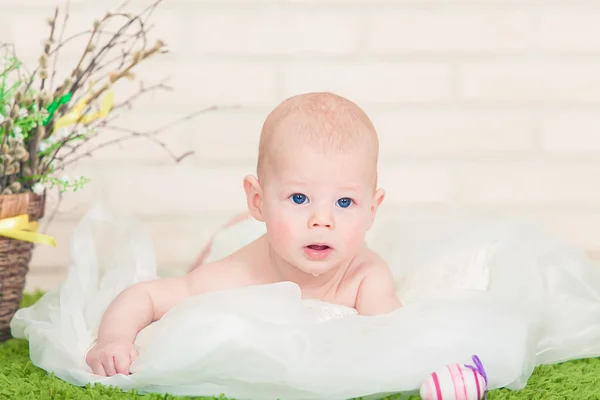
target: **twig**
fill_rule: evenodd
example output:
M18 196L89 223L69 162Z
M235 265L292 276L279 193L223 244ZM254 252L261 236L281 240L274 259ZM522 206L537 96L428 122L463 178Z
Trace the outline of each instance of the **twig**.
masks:
M225 107L212 106L196 112L187 115L179 119L147 132L141 132L125 128L113 126L107 126L104 128L127 133L130 135L107 141L96 146L82 154L70 159L69 158L65 158L62 165L64 167L68 166L84 157L91 156L93 152L105 147L128 140L135 138L144 137L148 138L167 150L173 159L178 162L189 155L194 153L192 152L188 152L176 157L170 150L168 150L165 144L152 138L162 132L167 128L171 128L178 124L188 121L198 116L208 112L232 108L233 110L239 106ZM75 155L75 152L70 153Z
M163 0L155 0L155 2L149 6L139 15L132 18L120 28L104 47L100 49L99 53L93 57L88 66L80 75L79 70L83 57L82 58L75 69L73 70L72 75L76 79L73 85L73 90L76 90L80 87L82 78L88 73L90 72L98 59L111 48L113 47L116 40L131 24L140 19L141 15L157 7ZM109 14L102 19L104 21L110 18L111 14ZM94 34L93 31L90 39L90 41ZM97 30L97 27L93 28Z
M126 105L130 108L132 107L132 102L136 99L142 95L150 92L156 89L163 88L167 88L162 82L161 83L148 87L144 87L142 83L139 91L134 94L124 101L124 102L116 104L113 108L113 112ZM53 161L55 161L58 154L65 146L69 142L78 138L72 137L72 133L76 130L74 128L72 132L61 144L55 151L50 160L42 171L42 175L46 173L48 168ZM77 145L73 147L73 152L90 140L84 138ZM106 126L108 122L110 122L117 118L115 117L111 118L108 118L100 122L99 125Z
M69 17L70 5L70 0L66 0L66 8L62 26L58 41L59 44L63 43L63 39ZM50 91L54 90L54 80L56 75L57 67L56 69L59 53L59 51L62 46L56 46L56 52L54 56L53 69L50 84ZM52 53L48 53L49 58Z
M60 42L49 54L51 56L58 52L61 48L66 46L70 42L78 38L92 33L93 30L85 30L72 35ZM117 33L103 30L99 30L96 32L96 36L99 37L103 35L108 36L113 36ZM129 36L137 35L138 34L133 34ZM120 35L123 36L127 36L129 35Z
M47 57L53 42L54 38L54 34L56 25L56 21L58 16L59 11L58 7L56 7L54 16L52 20L50 33L48 42L44 45L44 53ZM41 85L40 90L43 90L45 86L45 83L47 79L47 71L45 77L41 77Z
M135 101L145 94L159 90L172 90L164 80L151 86L145 86L142 80L138 90L125 99L117 99L107 114L96 118L91 113L98 109L98 100L120 80L135 79L135 68L148 59L168 52L166 45L160 40L149 44L149 32L155 27L149 21L162 0L150 0L151 4L141 12L132 15L124 10L131 0L123 0L116 11L108 13L95 22L92 28L65 38L70 15L70 0L66 0L65 16L58 22L58 6L54 12L54 17L49 19L50 31L38 64L31 75L26 74L21 83L25 88L27 106L33 100L40 110L46 109L49 113L43 125L33 128L29 125L23 141L29 152L29 160L20 162L21 172L2 177L0 184L17 180L27 182L22 190L29 190L40 179L46 179L48 174L54 174L92 154L99 149L135 138L146 138L163 149L177 163L194 153L189 151L178 154L159 138L159 134L205 113L231 107L213 106L187 115L144 132L117 126L116 121L123 112L133 108ZM82 35L88 35L84 41L87 47L78 56L73 68L66 72L65 80L61 84L57 69L59 55L64 54L66 45ZM58 122L68 114L69 118L56 140L51 140ZM58 204L47 220L50 224L58 212L63 196L60 190ZM111 130L120 136L112 140L103 137L102 133ZM118 27L108 31L106 26L111 25L113 20L119 23ZM37 148L51 144L51 149L42 153ZM13 141L7 139L9 131L1 141L12 146ZM10 109L14 120L16 113L16 101ZM27 122L23 121L20 126L25 127ZM30 90L35 83L37 90ZM38 76L42 81L38 86ZM87 129L83 133L80 128Z
M63 193L59 190L57 190L58 194L58 200L55 207L50 215L46 220L45 226L43 230L45 234L45 231L52 223L57 215L60 208L61 203L63 199Z

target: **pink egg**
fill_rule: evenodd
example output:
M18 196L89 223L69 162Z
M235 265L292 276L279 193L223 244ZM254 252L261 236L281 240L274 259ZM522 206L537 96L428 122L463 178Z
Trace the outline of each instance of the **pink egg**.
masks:
M420 388L420 395L423 400L481 400L485 395L487 391L487 378L482 366L479 368L458 363L449 365L430 375Z

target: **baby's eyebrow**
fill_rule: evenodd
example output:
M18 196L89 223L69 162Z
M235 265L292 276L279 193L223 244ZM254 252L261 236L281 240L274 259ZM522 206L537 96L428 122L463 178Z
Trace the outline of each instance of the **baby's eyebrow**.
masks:
M283 184L285 186L306 186L306 183L301 181L295 180L290 180L288 181L284 181Z
M336 190L356 193L360 192L360 185L358 184L353 184L347 185L348 184L341 186L335 186ZM285 187L293 186L296 187L305 187L309 185L309 183L303 181L295 180L293 180L283 181L282 186Z
M350 186L346 185L339 188L339 189L343 191L347 191L358 192L359 191L358 186L359 185L354 186Z

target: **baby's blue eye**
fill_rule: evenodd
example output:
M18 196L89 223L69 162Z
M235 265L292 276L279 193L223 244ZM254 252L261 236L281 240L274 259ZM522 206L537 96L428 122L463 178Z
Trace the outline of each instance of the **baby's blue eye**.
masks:
M293 194L291 197L293 201L297 204L301 204L305 202L306 201L306 197L304 194L296 193L298 194Z
M342 198L338 200L337 203L340 207L345 208L349 207L352 203L352 200L348 198Z

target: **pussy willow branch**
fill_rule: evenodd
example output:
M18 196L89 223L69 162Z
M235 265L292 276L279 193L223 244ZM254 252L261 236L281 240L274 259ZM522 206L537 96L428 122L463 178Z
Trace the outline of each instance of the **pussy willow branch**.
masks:
M92 71L97 61L115 45L115 41L121 36L121 34L135 22L141 19L141 16L147 12L157 7L163 0L155 0L155 2L149 6L141 13L133 17L120 28L119 28L117 32L99 51L92 59L87 67L80 74L79 69L81 66L81 61L72 72L72 77L76 79L72 87L74 92L80 87L82 78L87 74ZM100 23L100 24L110 18L112 14L107 14ZM94 33L91 34L90 41L94 34ZM117 14L118 16L122 16L124 14Z
M57 65L59 54L60 48L61 48L60 44L63 43L63 40L70 13L70 0L66 0L66 8L64 17L60 32L58 41L59 45L56 47L55 51L50 50L48 53L49 58L53 53L54 55L53 65L52 69L53 69L51 78L50 83L50 91L54 90L54 82L57 71Z
M124 107L127 107L127 109L131 109L133 106L133 102L145 94L158 90L172 91L173 89L169 86L168 86L163 83L167 80L165 79L159 83L149 86L144 86L143 81L140 81L140 87L138 91L128 98L121 102L114 105L113 110L118 110Z
M138 64L145 59L150 57L161 50L161 43L157 41L157 44L152 48L140 54L137 58L135 56L129 65L129 66L122 70L114 74L110 79L110 84L106 83L99 89L90 94L87 101L87 105L84 111L75 123L78 124L84 118L85 114L89 111L92 106L92 102L98 98L102 94L106 91L110 89L111 85L119 80L124 78L128 78L131 71Z
M88 80L92 82L100 82L107 78L111 73L107 72L102 75L98 76L96 75L103 70L113 67L110 64L120 60L123 55L119 56L113 58L113 59L102 65L97 66L94 70L82 84L86 84ZM71 102L74 104L76 104L84 97L88 95L88 91L81 90L74 93L73 94ZM115 43L118 45L126 44L130 39L130 38ZM122 60L125 61L126 57ZM128 54L125 56L129 56ZM123 64L123 62L120 63Z
M112 59L107 62L107 64L122 58L121 63L118 68L122 68L125 63L126 56L131 55L136 44L138 39L141 39L142 43L141 48L146 49L148 42L146 35L151 31L154 25L150 25L147 29L146 26L146 20L149 19L151 14L149 13L144 20L140 15L137 20L140 25L139 30L135 33L128 35L122 32L118 35L126 37L126 39L115 44L125 44L131 39L135 39L131 44L128 50L121 50L121 55ZM100 68L100 67L96 69L96 72L104 67ZM117 33L112 34L117 36Z
M120 44L126 45L131 39L134 39L127 50L121 50L121 54L107 61L103 64L96 67L94 71L89 77L89 80L99 82L111 76L111 72L106 72L101 75L99 73L107 69L112 69L121 70L126 63L133 57L133 50L139 39L144 42L142 49L146 48L147 37L146 36L149 31L145 30L146 31L140 31L126 40L123 40ZM168 50L159 50L157 53L163 54L168 53ZM119 62L116 67L112 64Z
M102 128L114 120L118 118L118 116L114 115L114 110L115 111L127 105L130 109L134 100L143 95L161 88L167 88L162 82L158 84L147 87L144 87L142 82L140 82L140 89L135 93L121 103L117 103L112 110L113 115L103 120L95 121L88 125L88 128L93 131L95 129ZM41 174L45 174L52 163L53 162L58 159L58 154L67 146L69 142L80 138L72 136L75 131L74 127L70 135L66 138L54 152L51 158L45 165ZM71 149L72 151L63 157L67 157L78 149L90 139L86 138L81 138L81 141Z
M139 15L132 17L128 14L114 13L109 13L98 23L94 25L94 28L78 64L71 74L71 78L75 80L72 85L70 90L74 97L71 102L78 102L85 94L82 93L79 99L76 94L79 88L83 87L87 82L96 69L99 61L103 59L111 48L119 44L118 38L124 34L125 30L135 22L139 22L141 27L143 27L142 15L156 8L162 0L156 0L153 4L148 7ZM89 54L89 47L92 40L102 24L111 18L116 18L119 17L125 17L129 19L110 39L91 59L86 67L82 69L81 66L86 54ZM144 59L156 52L153 48L151 52L146 51L141 59L135 60L132 63L126 70L117 74L117 80L127 76L132 68ZM110 87L106 83L103 87L91 94L89 104ZM67 106L65 104L57 111L60 116ZM47 125L50 133L53 128L54 120ZM145 33L143 30L137 34L142 36L145 41Z
M54 36L56 25L56 21L58 16L59 10L56 6L54 16L52 20L49 38L48 42L44 45L44 54L47 56L50 51L52 44L54 41ZM46 81L47 79L47 74L46 77L42 77L41 79L41 83L40 90L44 90Z
M122 52L122 59L119 68L120 71L114 75L116 75L116 80L128 76L132 69L145 59L150 57L155 54L161 52L163 44L159 41L154 47L148 50L143 49L138 51L139 56L132 55L129 65L123 70L120 69L124 65L127 58L131 53L127 52ZM111 62L110 59L107 65L96 64L96 68L88 72L88 79L92 79L93 73L108 66ZM101 95L109 87L105 87L94 93L91 97L92 100ZM140 31L139 35L141 35L143 41L146 42L146 31ZM101 58L97 60L98 62Z
M93 30L85 30L74 34L73 34L56 45L52 51L48 54L51 56L57 54L60 49L79 37L91 34ZM99 30L95 32L97 37L108 36L115 36L116 32L105 30ZM127 36L129 35L124 34L120 36ZM134 34L130 34L129 36L134 36Z
M172 151L169 148L166 143L156 138L154 135L160 132L138 132L134 130L109 125L104 128L106 129L123 133L128 133L128 135L120 138L107 141L98 145L92 149L71 160L65 160L63 165L67 166L76 161L85 157L91 157L93 152L105 147L135 138L143 137L153 142L164 149L171 158L177 163L189 156L194 154L193 150L182 153L184 154L177 155Z
M79 154L70 159L66 158L61 166L66 167L85 157L91 156L93 152L105 147L128 140L135 138L144 137L148 138L158 144L163 148L167 149L166 145L155 138L154 137L169 128L172 128L178 124L188 121L202 114L213 111L222 110L226 108L237 108L237 106L227 107L212 106L190 114L162 126L156 129L145 132L107 125L104 129L110 129L116 131L128 133L128 135L126 136L114 139L104 142L81 154ZM194 153L192 152L187 152L182 155L178 156L168 150L167 150L173 159L177 162L181 161L184 158ZM70 154L75 154L74 152Z
M132 18L129 14L109 14L100 22L98 27L104 22L111 18L122 17L129 18L128 22L117 31L105 46L100 49L98 53L93 56L89 64L78 77L73 86L73 91L77 90L79 86L83 86L88 79L91 79L93 73L108 66L106 65L100 65L101 61L107 56L109 50L115 46L127 43L131 38L138 39L141 37L143 43L142 50L145 50L147 40L146 37L145 22L142 17L144 13L156 7L162 0L158 0L141 14ZM135 22L139 23L139 31L128 37L123 41L118 40L121 36L125 35L125 29ZM127 72L141 60L133 61ZM101 94L103 89L92 96L92 100ZM80 64L75 68L74 73L79 74ZM124 52L123 57L126 59L130 52ZM136 44L136 40L133 41L131 48ZM120 65L124 65L124 60L122 60ZM94 33L90 36L93 37Z
M4 133L2 140L2 144L0 148L0 149L4 149L4 148L7 144L9 133L9 126L8 122L5 122L5 126ZM17 104L16 100L12 105L10 109L9 116L13 116L16 110ZM5 174L0 180L2 187L5 187L8 178ZM2 163L3 169L3 171L6 171L8 158L5 157ZM8 71L10 71L10 68L14 68L12 67L11 66Z

